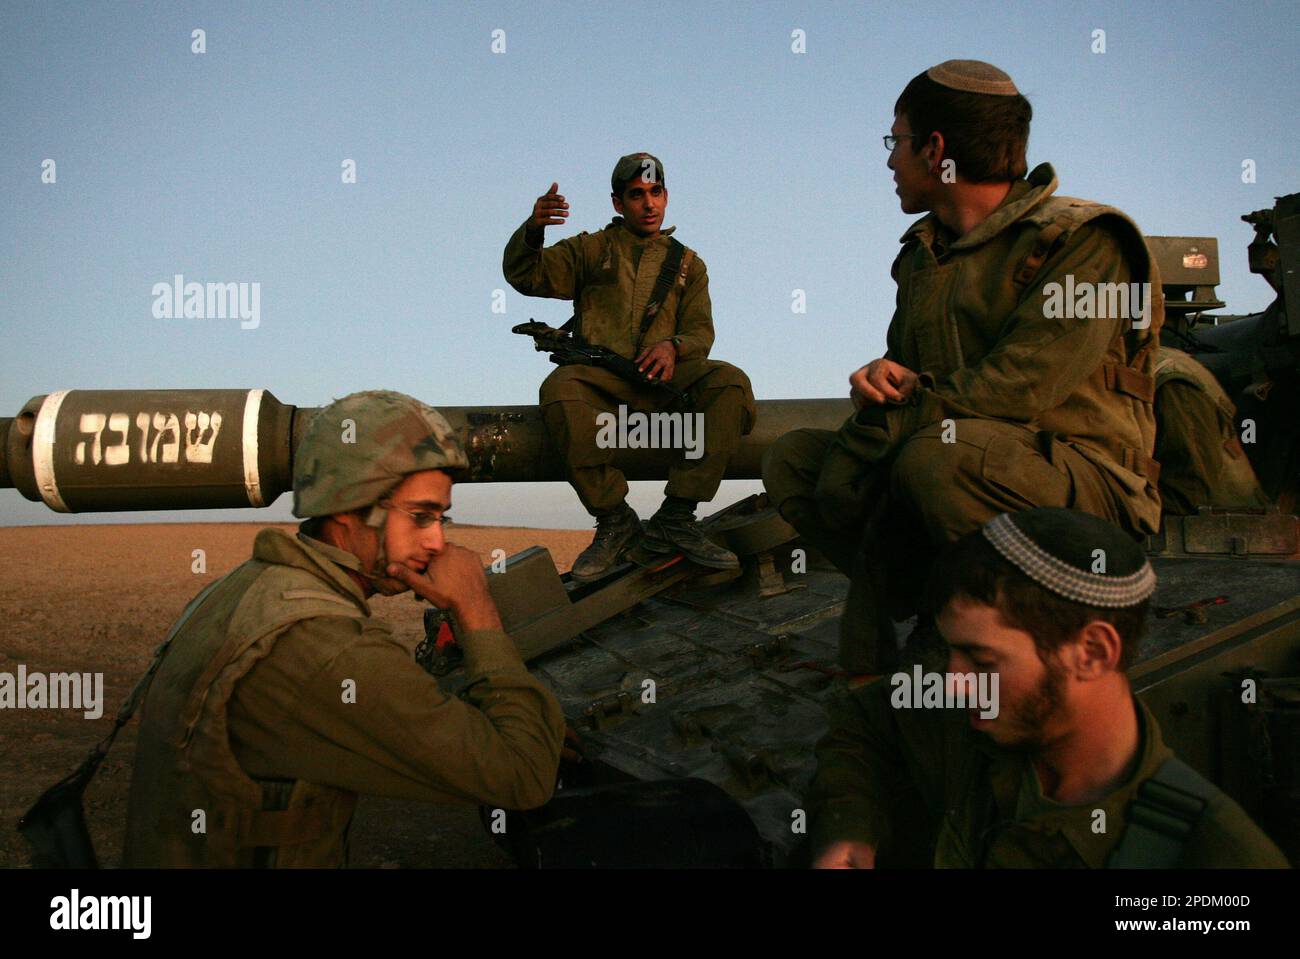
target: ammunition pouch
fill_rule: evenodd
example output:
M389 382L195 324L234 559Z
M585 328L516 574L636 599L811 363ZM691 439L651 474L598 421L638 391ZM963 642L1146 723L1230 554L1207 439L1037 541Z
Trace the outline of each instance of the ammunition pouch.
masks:
M98 869L98 863L84 815L83 800L84 790L94 775L104 754L96 749L77 770L45 791L20 820L17 829L32 847L32 867L39 869Z

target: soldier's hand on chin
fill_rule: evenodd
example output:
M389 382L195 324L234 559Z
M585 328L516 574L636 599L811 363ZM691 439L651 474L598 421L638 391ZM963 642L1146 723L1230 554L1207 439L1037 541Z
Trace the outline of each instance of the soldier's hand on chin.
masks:
M670 340L665 340L644 349L635 360L638 369L649 378L667 382L672 379L675 369L675 363L677 356L675 345Z
M833 843L818 856L813 864L813 869L873 869L875 865L875 848L867 843L847 840Z
M418 595L440 608L451 611L460 627L468 631L503 628L498 613L488 590L485 574L477 553L460 546L447 543L442 551L432 558L423 574L418 573L403 564L389 564L387 574L408 586Z
M883 358L879 358L855 371L850 377L850 396L858 410L869 404L902 403L913 393L919 378L918 374L896 362Z

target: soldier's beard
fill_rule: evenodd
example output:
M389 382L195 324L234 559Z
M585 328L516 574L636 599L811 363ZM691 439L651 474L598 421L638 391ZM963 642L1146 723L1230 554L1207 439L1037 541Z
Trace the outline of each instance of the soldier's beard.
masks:
M1035 690L1021 703L1014 706L1010 718L1022 734L1015 745L1030 749L1040 748L1050 743L1051 737L1048 726L1060 709L1063 702L1066 677L1066 670L1054 661L1047 661L1045 674Z

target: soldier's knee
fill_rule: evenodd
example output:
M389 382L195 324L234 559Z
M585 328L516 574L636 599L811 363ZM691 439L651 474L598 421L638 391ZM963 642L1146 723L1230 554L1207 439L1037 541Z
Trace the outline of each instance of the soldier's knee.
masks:
M558 367L549 374L539 387L539 404L543 406L560 401L579 399L577 392L581 379L581 367L575 365Z
M910 503L916 511L943 524L947 513L959 512L964 508L961 493L973 478L978 480L981 467L982 450L960 440L948 442L940 425L921 429L902 445L893 463L890 474L891 495Z
M699 395L707 393L721 393L720 398L729 397L725 391L732 390L731 396L737 403L752 398L752 384L744 371L730 364L718 360L715 365L690 388L690 392Z
M764 451L761 464L762 481L770 499L779 508L784 501L795 496L812 496L828 444L829 431L802 429L789 432L781 436Z
M707 409L710 420L716 424L730 424L723 431L737 437L749 434L756 423L757 410L748 376L736 367L720 362L691 386L688 392L697 409Z
M719 360L719 366L709 374L708 380L709 386L714 388L739 387L747 393L752 393L752 386L749 378L745 372L736 366Z
M778 494L783 488L785 478L788 468L787 464L788 454L786 447L786 439L793 434L787 433L776 440L764 451L761 460L761 480L770 497L775 501L783 498Z
M890 475L891 492L911 497L915 491L927 488L933 482L941 483L953 467L954 457L945 456L939 437L928 437L923 429L902 444L892 464Z

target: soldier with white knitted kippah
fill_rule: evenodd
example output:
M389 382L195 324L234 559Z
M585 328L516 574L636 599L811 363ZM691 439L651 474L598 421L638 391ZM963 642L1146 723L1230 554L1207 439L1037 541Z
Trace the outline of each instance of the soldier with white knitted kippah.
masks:
M1285 856L1236 803L1176 757L1163 743L1156 717L1132 693L1126 673L1142 638L1157 579L1142 550L1125 532L1099 518L1071 509L1041 508L997 517L948 548L934 565L925 602L946 642L947 664L933 664L950 690L967 674L997 694L980 708L921 708L896 693L902 673L854 691L832 713L831 731L817 747L818 766L807 803L814 861L820 867L869 868L878 865L1049 868L1287 867Z

